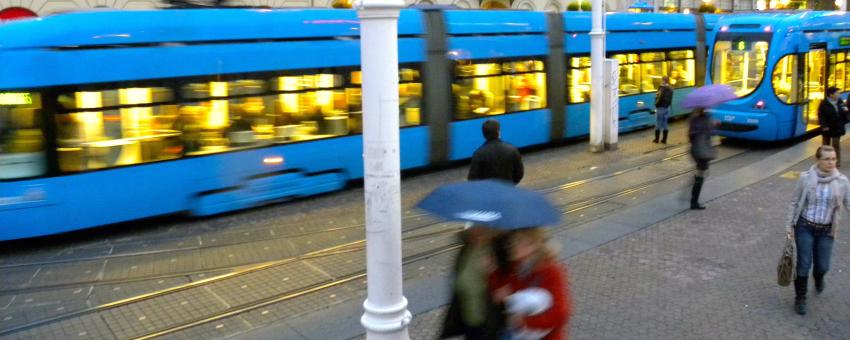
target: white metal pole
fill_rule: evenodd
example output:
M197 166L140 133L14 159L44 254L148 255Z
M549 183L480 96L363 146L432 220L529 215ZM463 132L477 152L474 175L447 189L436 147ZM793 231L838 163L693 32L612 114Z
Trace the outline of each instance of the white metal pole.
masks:
M605 121L604 82L603 84L605 51L604 42L605 37L604 22L604 0L592 0L592 27L589 34L591 39L591 92L590 115L590 150L593 152L600 152L604 151L604 127Z
M404 4L402 0L361 0L356 4L360 21L362 80L364 169L368 298L364 302L364 313L360 321L367 331L367 339L409 339L407 325L412 320L402 288L401 218L398 71L398 21L400 10Z

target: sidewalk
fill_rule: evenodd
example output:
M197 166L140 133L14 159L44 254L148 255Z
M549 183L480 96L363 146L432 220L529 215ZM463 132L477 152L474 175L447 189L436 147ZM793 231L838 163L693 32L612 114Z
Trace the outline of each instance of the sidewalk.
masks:
M814 141L809 141L753 165L751 169L743 169L707 182L708 208L704 211L687 211L668 218L667 210L681 209L682 202L671 195L644 204L644 218L662 220L635 231L627 230L640 224L635 218L638 211L629 211L580 227L585 231L555 233L554 238L565 244L562 256L570 271L575 313L570 326L570 339L846 339L850 334L850 268L850 232L838 232L831 270L827 277L827 290L818 296L810 286L809 314L801 317L793 312L793 287L779 287L776 283L776 265L784 240L786 210L797 173L813 164L812 157L797 163L802 154L813 154ZM413 339L434 339L438 333L446 306L415 316L409 331ZM623 236L598 246L592 244L593 235L601 233L600 229L619 230Z

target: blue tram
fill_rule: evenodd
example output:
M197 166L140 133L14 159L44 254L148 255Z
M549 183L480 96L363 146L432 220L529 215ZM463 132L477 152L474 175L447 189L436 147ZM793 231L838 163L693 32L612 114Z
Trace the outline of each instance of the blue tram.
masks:
M850 56L850 14L843 12L803 12L792 14L752 15L723 17L716 24L716 37L710 51L709 82L727 84L734 89L739 98L711 110L720 121L719 134L728 137L767 141L782 140L796 137L818 128L817 109L828 86L838 87L845 99L850 88L850 72L846 72Z
M362 176L361 85L358 20L355 10L198 9L188 10L82 12L0 25L0 199L0 240L34 237L159 215L186 212L199 217L339 189ZM480 123L489 117L503 121L503 138L520 148L588 134L590 77L589 42L590 17L584 13L549 13L500 11L403 10L399 22L399 72L401 163L404 170L468 158L481 141ZM662 75L670 75L679 99L704 77L706 24L701 16L669 14L608 14L608 56L620 60L620 126L623 132L652 124L653 97Z

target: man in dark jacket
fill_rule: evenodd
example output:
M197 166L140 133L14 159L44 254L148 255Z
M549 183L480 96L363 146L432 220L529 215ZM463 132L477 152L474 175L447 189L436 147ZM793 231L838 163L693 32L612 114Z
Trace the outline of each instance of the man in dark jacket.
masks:
M520 154L517 149L513 146L500 140L500 125L498 121L493 119L488 119L482 126L482 131L486 141L482 146L477 149L473 155L468 176L468 180L497 179L507 181L514 184L518 184L524 176L524 169Z
M846 133L845 129L845 125L847 121L848 109L845 103L839 98L839 89L835 87L829 87L826 92L826 99L821 102L818 108L818 120L822 129L823 145L832 145L836 152L837 160L837 166L841 165L840 137Z
M661 85L657 90L655 102L656 110L656 119L655 136L653 143L659 143L659 135L664 134L660 142L666 145L667 139L669 127L668 123L670 111L669 110L672 103L673 90L669 83L669 78L665 76L661 78Z

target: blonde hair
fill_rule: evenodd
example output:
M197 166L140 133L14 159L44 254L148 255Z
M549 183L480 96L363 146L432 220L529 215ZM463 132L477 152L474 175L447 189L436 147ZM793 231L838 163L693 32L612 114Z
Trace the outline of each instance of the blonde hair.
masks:
M535 227L531 228L526 228L513 231L511 236L512 238L519 237L524 237L529 239L540 245L535 252L535 256L542 258L553 258L557 255L558 251L554 244L552 244L548 230L542 227Z

